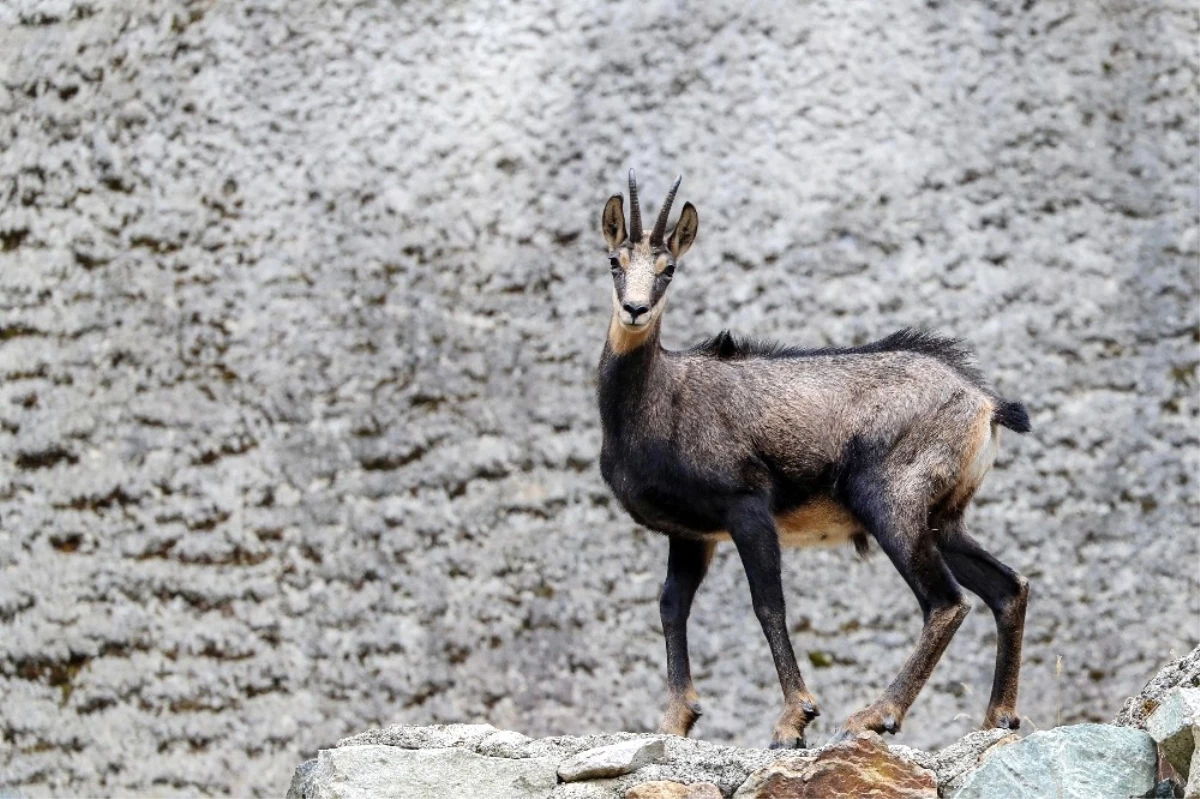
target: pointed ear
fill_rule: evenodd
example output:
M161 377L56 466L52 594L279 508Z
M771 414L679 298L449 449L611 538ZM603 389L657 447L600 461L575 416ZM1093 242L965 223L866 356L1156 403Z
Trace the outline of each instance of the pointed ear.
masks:
M623 195L615 194L606 203L602 216L602 230L607 244L610 250L615 249L627 239L623 207Z
M684 205L679 219L667 242L668 248L674 258L678 259L689 249L696 237L698 229L698 215L694 206L689 202Z

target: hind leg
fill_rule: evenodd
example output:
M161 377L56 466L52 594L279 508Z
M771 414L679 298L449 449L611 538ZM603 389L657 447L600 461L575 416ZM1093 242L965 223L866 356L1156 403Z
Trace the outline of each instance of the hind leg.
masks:
M1017 729L1021 723L1016 708L1025 616L1029 590L1027 580L989 554L967 533L960 517L941 525L941 550L947 564L962 585L980 597L992 611L996 621L998 636L994 681L984 726Z
M924 624L916 647L895 679L873 704L851 716L843 727L844 734L867 730L895 733L899 730L906 714L930 676L970 607L926 524L926 511L922 501L914 498L906 501L881 480L859 475L853 478L849 485L852 508L872 533L916 596L923 614Z

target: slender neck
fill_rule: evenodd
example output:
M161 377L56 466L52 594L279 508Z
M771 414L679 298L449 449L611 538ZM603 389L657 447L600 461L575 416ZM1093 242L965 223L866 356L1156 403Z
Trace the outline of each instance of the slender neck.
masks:
M598 393L602 422L606 432L616 434L625 427L624 420L640 418L637 410L650 393L651 383L662 376L667 365L660 342L661 316L653 321L644 331L629 332L621 328L614 313L599 368Z

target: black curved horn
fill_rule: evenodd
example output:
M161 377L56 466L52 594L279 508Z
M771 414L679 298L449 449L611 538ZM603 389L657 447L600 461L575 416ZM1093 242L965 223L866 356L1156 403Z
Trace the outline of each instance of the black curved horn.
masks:
M658 247L662 245L671 208L677 191L682 181L682 176L678 175L667 195L650 237L650 243L652 247Z
M643 233L635 174L632 168L629 171L629 186L631 202L630 221L630 233L629 237L632 243L637 244L641 242Z

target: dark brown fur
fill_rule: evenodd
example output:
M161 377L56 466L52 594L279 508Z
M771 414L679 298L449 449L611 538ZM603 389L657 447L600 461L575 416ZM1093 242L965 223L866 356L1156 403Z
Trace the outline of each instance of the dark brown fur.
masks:
M668 352L659 343L662 308L675 263L692 244L699 224L694 207L686 204L679 224L663 244L653 243L653 232L627 242L619 194L608 201L602 221L614 277L613 316L599 371L599 401L603 427L602 474L634 520L671 537L671 552L660 606L667 645L670 700L663 731L687 735L699 712L687 658L686 622L716 541L732 539L744 563L755 610L771 648L784 696L784 711L775 727L772 746L802 746L805 726L820 712L801 675L787 633L779 563L781 545L816 545L851 542L861 551L870 536L889 557L915 592L926 621L917 649L879 700L846 721L845 730L896 731L969 608L960 585L980 595L996 615L999 634L996 675L987 724L1015 728L1021 638L1028 591L1026 582L978 547L962 525L964 511L995 458L999 426L1028 430L1024 407L998 397L978 371L969 352L959 342L918 331L902 331L865 347L809 350L739 341L726 332L690 351Z

